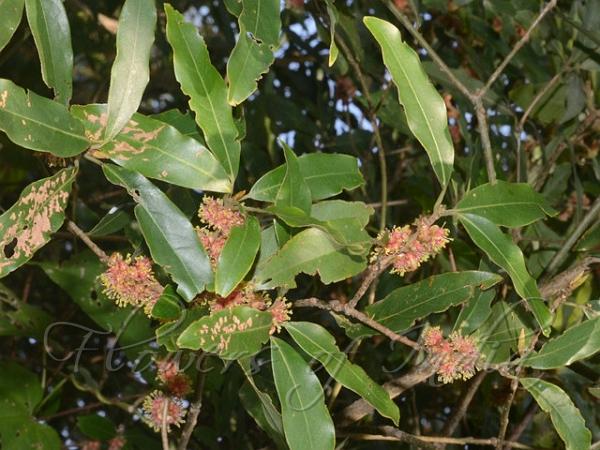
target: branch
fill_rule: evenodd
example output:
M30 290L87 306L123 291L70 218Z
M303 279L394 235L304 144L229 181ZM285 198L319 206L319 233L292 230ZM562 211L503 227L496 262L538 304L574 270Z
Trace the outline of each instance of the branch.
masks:
M474 378L464 395L459 406L445 425L442 431L442 436L452 436L461 420L465 415L472 401L482 382L487 374L485 371L480 371Z
M381 187L381 202L380 225L380 231L386 228L387 214L387 204L388 192L386 152L380 132L376 116L376 107L373 103L370 94L367 82L358 62L355 58L353 54L339 34L335 34L335 38L336 44L340 47L349 63L355 71L361 86L361 91L367 101L368 107L368 115L370 120L378 150L377 152L380 165Z
M167 419L168 417L168 409L170 400L165 399L162 413L162 417L161 436L163 450L169 450L168 429Z
M533 31L541 21L557 4L557 0L550 0L542 10L526 32L513 48L509 54L504 59L500 65L496 69L490 77L484 87L476 94L477 98L482 98L489 89L501 74L509 63L520 49L527 43Z
M201 355L200 367L197 375L197 379L195 389L195 397L191 404L187 417L185 426L182 432L178 446L178 450L186 450L190 439L197 423L197 420L201 410L203 393L206 373L202 369L202 363L204 359L204 355Z
M554 256L545 270L550 274L554 273L558 267L562 264L567 257L571 249L584 232L587 230L592 223L600 214L600 196L598 196L587 213L560 249Z
M354 295L348 303L349 308L355 308L358 303L370 286L378 276L388 268L393 262L393 260L396 255L392 255L382 258L378 258L376 262L370 266L367 273L358 289Z
M313 297L313 298L302 299L294 302L294 306L299 307L314 307L325 310L337 312L353 318L384 335L393 341L402 343L416 350L420 350L421 346L416 342L402 335L396 333L390 329L380 324L366 315L347 304L343 304L336 300L328 302Z
M343 436L366 441L384 441L405 442L422 449L435 449L435 444L461 445L464 446L469 445L494 446L498 443L498 439L494 438L475 438L469 437L459 438L455 438L436 436L416 436L397 429L390 426L383 426L378 429L385 434L381 435L354 433L352 434L343 434ZM536 448L518 442L502 441L501 444L507 447L512 448L526 450L536 450Z
M503 408L501 417L499 430L498 437L495 444L495 450L501 450L505 445L504 440L506 433L509 421L509 416L511 408L518 386L518 378L511 379L511 391L509 396Z
M109 258L107 254L90 239L86 233L82 230L72 221L67 221L67 227L69 231L83 241L94 254L103 262L107 262Z
M394 4L389 0L383 0L383 1L390 11L403 25L416 40L427 52L427 53L433 61L448 78L451 83L464 95L472 102L473 102L476 97L454 74L450 68L446 65L442 59L417 29L415 29L409 18L396 8Z
M488 180L491 184L495 184L497 180L496 176L493 153L489 134L486 110L480 97L475 99L474 103L483 150Z
M435 373L435 368L426 362L410 369L407 373L396 379L386 382L383 387L392 399L396 398L406 391L419 384L425 381ZM358 421L364 417L374 412L374 408L362 398L354 402L345 408L342 413L341 425L346 426Z

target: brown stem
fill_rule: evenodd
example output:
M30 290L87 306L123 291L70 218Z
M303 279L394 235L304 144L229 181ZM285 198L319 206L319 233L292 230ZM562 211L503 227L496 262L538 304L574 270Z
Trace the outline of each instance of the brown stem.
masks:
M379 435L360 433L356 433L340 434L343 436L349 437L354 439L368 441L381 441L404 442L409 443L423 449L435 449L434 444L438 443L452 445L469 445L494 446L498 444L498 439L494 438L474 438L470 437L458 438L454 438L438 436L416 436L402 431L390 426L383 426L378 429L383 433ZM538 449L518 442L502 441L501 444L507 447L512 448L526 450L536 450Z
M485 94L501 74L509 63L520 49L527 43L533 31L541 21L557 4L557 0L551 0L545 6L526 32L521 38L502 62L495 70L488 80L484 88L479 91L477 95L480 99Z
M487 374L485 371L481 371L475 376L464 395L458 407L444 427L442 431L442 436L452 436L460 422L465 415L475 395L484 379Z
M511 391L509 396L503 408L500 421L500 426L497 440L495 446L495 450L501 450L505 446L504 441L509 421L510 412L518 386L518 378L511 379Z
M421 364L410 369L407 373L396 379L386 382L383 387L392 399L396 398L406 391L419 384L425 381L435 373L435 368L426 362ZM345 408L342 413L341 425L345 426L358 421L367 415L373 413L374 408L363 399L359 399Z
M474 105L476 113L483 150L488 180L492 184L496 184L496 176L493 153L489 134L486 111L483 105L482 99L478 97L475 101Z
M162 444L163 450L170 450L168 436L168 426L167 422L168 414L168 408L170 400L166 399L164 403L162 414L161 435Z
M188 444L196 425L202 406L202 402L206 372L202 370L202 363L205 356L201 354L200 369L197 375L194 400L192 402L187 416L186 423L181 435L178 446L178 450L185 450L188 448Z
M380 324L363 313L353 308L347 304L343 304L336 300L326 302L314 297L312 298L302 299L294 302L294 306L299 307L314 307L325 310L337 312L353 318L386 336L392 341L399 342L414 349L418 350L422 347L418 343L404 336L398 334L386 327Z
M76 236L85 243L100 260L105 263L109 260L108 255L89 238L86 233L82 230L72 221L68 221L67 228Z

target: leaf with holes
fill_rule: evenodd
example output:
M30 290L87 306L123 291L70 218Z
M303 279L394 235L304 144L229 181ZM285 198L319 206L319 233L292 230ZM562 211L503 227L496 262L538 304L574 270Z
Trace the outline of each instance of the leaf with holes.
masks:
M92 156L101 159L110 159L121 166L139 172L145 176L187 188L221 192L231 192L232 187L229 179L223 167L209 151L197 141L180 133L176 128L152 118L136 113L121 131L109 142L94 150ZM91 142L99 143L107 120L106 105L73 106L73 114L81 120L86 128L86 134Z
M241 145L237 139L238 133L233 117L231 106L227 103L227 88L224 81L217 70L211 63L206 44L193 24L185 22L184 17L169 4L164 4L167 21L166 31L167 39L173 50L173 57L176 77L184 93L190 97L189 105L196 115L195 119L202 130L209 148L221 163L232 180L236 177L238 171Z
M65 106L59 103L40 96L31 91L26 91L9 80L0 79L0 129L6 133L9 139L18 145L35 151L48 152L60 157L70 157L82 153L90 144L85 135L85 131L82 123L71 115Z
M144 91L149 80L150 71L149 66L151 49L153 44L157 17L155 4L154 0L126 0L123 6L119 20L116 45L117 49L116 57L111 72L111 77L108 98L108 108L105 132L103 138L106 142L114 138L128 122L133 114L139 107Z
M186 216L181 211L164 193L144 177L138 173L113 165L104 165L103 170L106 177L111 183L125 187L138 204L135 208L135 214L154 261L165 269L178 285L177 292L188 302L192 301L196 295L205 290L207 284L212 283L213 277L209 259L200 242L196 232Z
M272 316L270 312L262 311L246 306L238 306L233 308L227 308L204 317L194 322L183 331L177 340L177 344L179 348L203 351L216 354L221 358L227 360L233 360L254 355L260 351L263 345L269 338L269 332L272 326Z
M410 130L423 146L427 152L435 173L441 185L446 186L449 181L453 170L454 154L454 147L449 133L446 106L443 99L429 79L420 61L419 55L408 45L402 39L399 30L389 22L375 17L364 17L363 22L381 46L384 63L391 73L392 78L398 89L399 100L404 107Z
M274 59L274 52L278 45L281 25L280 14L280 0L242 0L242 10L238 20L240 29L239 37L227 63L227 77L229 82L228 93L228 100L231 105L238 105L249 97L257 89L257 82L268 70Z
M30 260L36 251L45 245L51 237L63 224L65 217L64 211L67 205L72 184L77 172L77 168L68 168L60 171L53 176L34 182L26 187L15 204L0 216L0 278L5 276Z
M25 0L27 19L39 54L43 79L46 85L54 90L56 99L64 104L68 104L71 98L72 92L73 52L71 42L70 26L62 0Z

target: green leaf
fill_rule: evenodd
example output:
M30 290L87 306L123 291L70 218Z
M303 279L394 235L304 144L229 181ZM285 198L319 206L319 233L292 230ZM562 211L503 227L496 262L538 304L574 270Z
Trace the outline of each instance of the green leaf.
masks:
M10 400L25 410L28 414L32 414L43 397L43 391L40 380L35 374L22 366L13 362L2 362L0 365L0 398L4 400Z
M26 13L30 29L36 45L41 63L42 77L46 85L53 89L57 100L66 105L70 102L72 91L73 53L71 42L70 26L62 0L25 0Z
M36 419L30 416L24 408L13 401L9 399L2 398L0 401L0 437L3 448L12 449L59 450L62 448L61 440L57 432L52 428L45 424L38 423Z
M48 152L60 157L70 157L82 153L89 145L82 123L71 115L64 105L38 95L31 91L26 91L8 80L0 79L0 129L6 133L9 139L16 144L29 149L44 152Z
M137 311L132 307L121 308L105 296L97 277L105 270L104 265L90 252L82 252L60 265L50 262L46 262L38 264L49 278L67 293L76 304L100 327L104 330L111 333L118 333L119 344L130 360L134 360L142 353L150 350L148 344L153 340L153 332L150 321L141 311ZM47 330L50 332L59 334L62 326L58 326L55 330Z
M293 227L315 227L327 232L339 244L348 248L354 254L365 254L369 249L372 240L369 234L365 231L365 227L368 223L373 209L361 202L348 202L340 200L325 201L312 205L310 216L300 209L293 207L272 206L266 209L273 213L287 224Z
M302 272L312 275L319 273L322 282L326 284L342 280L357 274L365 268L366 262L365 257L349 254L329 237L327 233L316 228L309 228L294 236L278 251L257 268L255 279L264 289L268 289L279 286L296 287L295 276Z
M304 179L300 169L298 159L292 150L285 144L283 144L286 163L286 169L283 179L276 192L274 201L276 206L296 207L309 214L311 207L311 192L309 187Z
M497 293L493 290L479 292L464 304L456 320L454 327L455 330L459 330L464 335L469 335L478 329L481 325L491 314L491 304Z
M524 336L525 340L525 348L531 343L531 337L534 333L521 317L517 304L501 301L494 304L490 315L480 326L474 333L480 352L487 363L491 364L507 362L512 358L512 352L519 352L519 339Z
M340 193L344 190L352 190L364 184L364 180L360 172L357 159L353 156L340 154L310 153L298 157L298 162L301 174L310 189L312 200L316 201L331 197ZM247 197L260 201L275 202L278 192L286 174L286 163L263 175L252 187Z
M479 290L486 290L500 282L502 278L496 274L479 271L465 271L463 272L451 272L433 276L418 282L394 290L383 299L365 308L365 313L379 323L398 333L406 330L412 326L416 320L424 318L432 314L444 311L451 307L462 303L477 295ZM353 337L373 335L377 332L366 327L362 327L362 331L359 335L353 334Z
M77 425L83 434L92 439L102 440L105 441L113 438L116 434L116 429L113 422L105 417L100 416L96 414L90 414L77 417Z
M112 165L104 165L103 170L105 175L110 182L125 187L138 204L135 208L135 214L154 261L165 269L178 285L177 292L188 302L193 300L198 293L204 291L206 285L212 282L212 271L208 257L205 252L193 227L187 218L176 205L172 203L164 193L140 174Z
M0 336L8 336L31 337L42 339L47 326L53 322L53 318L41 308L24 302L19 298L7 287L0 283Z
M274 440L278 448L282 449L286 449L284 433L281 414L274 405L270 395L260 390L257 386L252 376L252 369L249 358L243 358L238 361L247 379L240 390L239 395L243 405L246 410L263 430Z
M375 17L364 17L363 22L381 46L384 63L390 72L393 80L397 87L400 102L404 107L410 130L422 145L428 154L435 173L442 186L447 186L453 170L454 150L448 127L447 113L445 104L441 96L431 82L421 64L419 56L410 46L403 42L399 30L390 23Z
M252 216L248 216L244 224L233 228L219 257L215 275L215 292L222 297L227 297L237 286L251 269L259 249L261 240L261 232L260 225L257 219Z
M194 322L183 331L177 340L177 345L181 348L195 350L201 349L206 352L213 353L226 360L233 360L254 355L260 351L264 343L268 340L272 322L272 316L270 312L262 311L246 306L239 306L232 308L227 308L204 317Z
M188 188L220 192L231 192L232 188L231 183L222 166L210 152L197 141L180 133L177 129L167 124L143 115L136 113L121 131L109 142L94 150L93 155L100 159L110 159L125 168L137 171L145 176ZM86 133L92 142L99 142L107 119L106 112L106 105L87 105L72 108L74 115L82 120L86 128Z
M205 146L205 142L191 112L187 111L185 114L176 109L171 109L160 113L151 115L150 117L161 122L166 123L174 127L183 135L195 139Z
M174 321L167 322L156 329L156 343L163 346L170 352L177 352L179 349L176 343L179 336L187 329L189 325L208 314L208 308L205 304L200 306L195 306L182 310L180 316Z
M529 392L534 398L542 410L550 414L551 419L557 432L565 444L566 450L589 450L591 446L591 432L586 428L584 419L569 397L562 389L555 385L540 379L532 378L521 378L520 382Z
M114 211L110 211L104 216L100 220L87 234L92 237L97 236L105 236L116 232L122 229L131 222L131 216L124 211L119 209Z
M334 449L335 445L335 429L330 415L324 402L324 395L320 382L307 363L291 346L281 339L271 337L271 360L276 389L281 404L283 425L286 440L291 450L317 449L321 450Z
M116 45L117 49L116 56L111 72L111 78L108 97L108 107L106 127L103 137L105 141L110 141L123 129L139 106L150 75L149 65L151 49L153 44L157 17L155 4L154 0L126 0L120 13Z
M2 11L2 16L0 28L0 52L8 44L20 24L23 12L24 0L0 0L0 11Z
M543 218L547 215L552 216L557 214L542 195L538 193L527 183L510 183L499 180L494 185L487 183L469 191L456 206L455 210L461 214L468 213L477 215L485 218L497 225L509 227L522 227Z
M71 187L77 173L77 168L66 168L52 176L32 183L25 188L15 204L0 216L0 278L4 277L31 259L36 251L50 241L51 235L60 229L65 219L64 211L67 205Z
M281 24L280 15L280 0L242 0L243 9L239 17L240 35L227 63L227 77L229 82L228 97L229 104L235 106L247 99L257 89L257 82L268 69L274 60L274 50L278 47Z
M331 376L347 388L355 392L363 398L382 415L389 418L397 425L400 417L400 413L398 408L384 388L373 381L361 367L350 362L345 353L341 352L337 346L333 337L326 329L317 324L309 322L287 322L284 326L291 336L302 349L313 358L319 361Z
M460 214L458 218L475 244L486 253L493 262L507 271L512 280L517 292L529 305L537 321L546 336L548 332L553 317L542 299L535 281L528 272L525 264L523 255L519 247L493 223L487 219L473 214Z
M151 312L153 317L163 320L174 320L180 317L182 310L182 306L180 298L176 293L174 288L169 284L163 291L161 295L153 307Z
M243 8L242 1L243 0L224 0L225 7L226 7L230 14L231 14L237 17L241 14Z
M537 369L554 369L569 365L575 362L589 357L600 351L600 317L595 317L570 328L561 335L546 342L542 348L536 353L531 354L521 361L523 365Z
M193 24L186 23L182 15L169 4L165 4L165 10L167 18L166 35L174 53L173 57L176 77L181 86L182 91L190 97L189 105L196 115L196 121L202 130L209 147L228 173L233 182L238 172L241 145L237 139L238 133L233 117L231 106L227 103L227 88L223 79L211 63L206 44Z
M329 26L330 30L330 43L328 63L329 67L332 67L335 63L339 54L339 50L336 44L335 39L335 32L336 26L338 19L338 14L337 10L333 4L332 0L326 0L327 10L329 18L330 24Z

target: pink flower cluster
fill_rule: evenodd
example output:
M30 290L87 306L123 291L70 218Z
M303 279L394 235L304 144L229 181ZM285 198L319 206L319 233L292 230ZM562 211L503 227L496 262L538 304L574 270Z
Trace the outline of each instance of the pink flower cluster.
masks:
M108 450L121 450L125 446L126 442L125 438L121 434L111 439L108 443ZM102 446L101 441L95 440L88 440L80 443L80 450L101 450Z
M191 389L191 381L188 375L180 371L177 361L168 359L155 362L157 363L157 377L164 385L167 391L177 397L183 397L190 393Z
M470 378L476 373L476 365L480 357L480 354L472 338L463 336L457 332L452 333L448 339L444 338L440 328L438 327L429 327L422 333L422 342L431 359L431 362L436 366L436 370L439 378L443 383L449 383L460 379L465 380Z
M176 397L166 395L159 390L155 390L144 399L142 410L143 420L152 428L157 432L161 430L163 425L164 419L168 430L172 425L179 427L184 421L185 411L182 400Z
M375 258L382 252L387 255L395 255L393 262L393 266L392 273L397 273L401 275L415 270L423 263L443 249L449 241L449 231L445 228L435 225L430 224L425 218L419 218L413 226L406 225L402 227L394 227L388 234L387 242L382 249L376 250Z
M161 295L164 287L157 281L152 270L152 264L151 260L145 257L132 258L129 254L125 259L120 253L115 253L109 258L107 270L99 277L104 287L104 292L108 297L116 302L118 306L124 307L128 305L139 306L143 306L145 314L150 315L154 305Z
M217 312L227 308L231 308L242 305L246 305L261 311L267 311L271 313L273 318L273 324L270 330L270 335L280 330L281 324L290 320L291 310L291 305L286 302L284 298L278 298L273 302L268 296L253 290L251 285L246 285L235 290L228 297L221 297L215 294L209 294L205 299L209 306L211 313Z
M205 196L199 210L198 215L200 219L206 226L196 228L200 239L210 258L213 267L217 262L228 237L233 227L244 224L244 216L238 211L223 204L223 200L208 196Z

